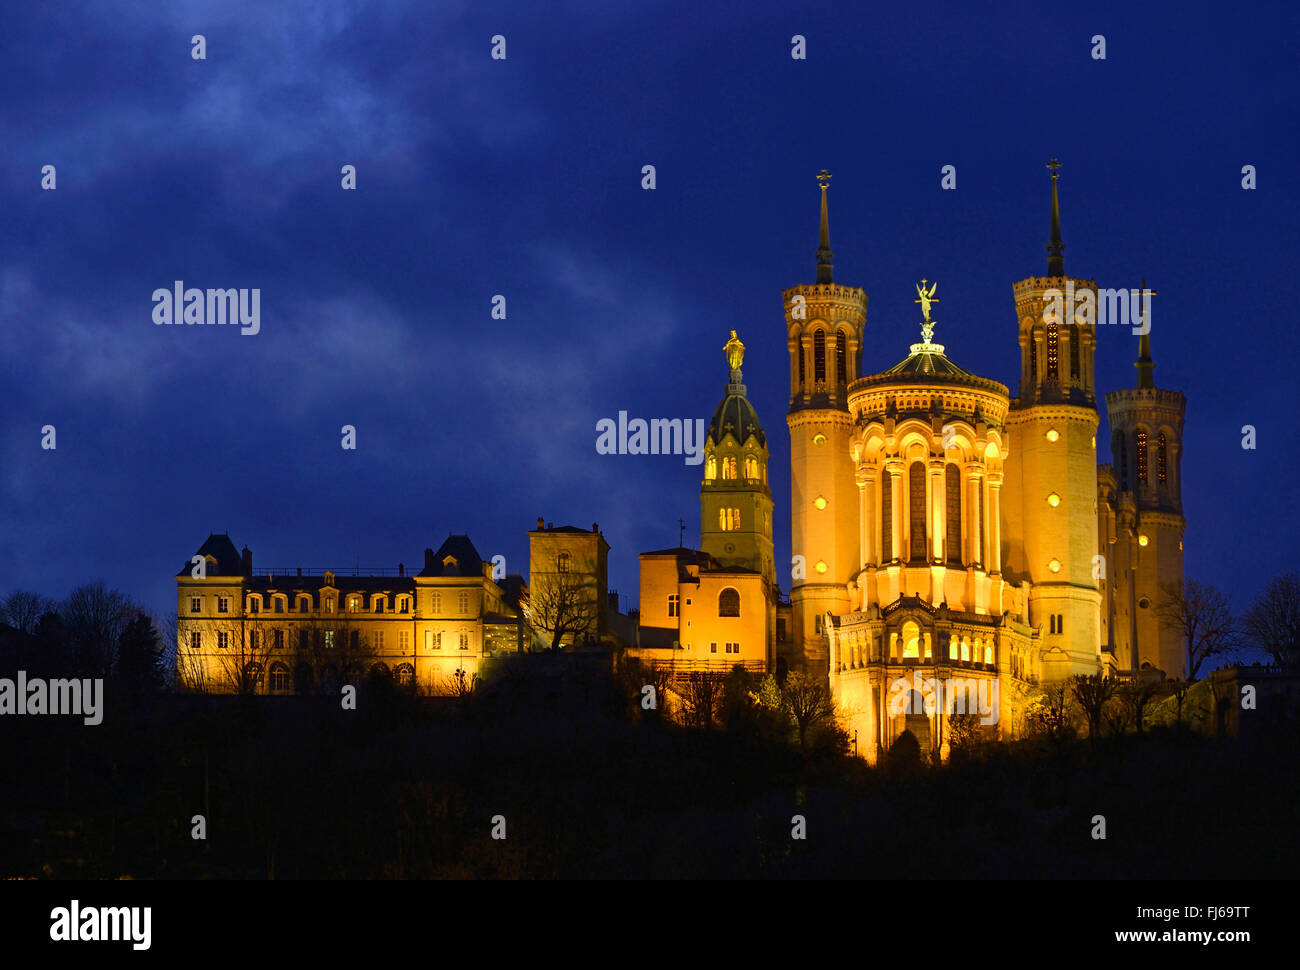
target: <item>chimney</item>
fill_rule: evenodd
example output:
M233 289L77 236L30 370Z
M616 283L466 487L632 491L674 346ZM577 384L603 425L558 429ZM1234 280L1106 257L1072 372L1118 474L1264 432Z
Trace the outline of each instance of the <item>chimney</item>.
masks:
M434 551L430 548L426 548L424 552L425 565L425 569L430 571L433 569L434 561Z
M249 548L245 546L242 551L241 557L242 573L245 577L252 578L252 555Z
M300 577L302 576L302 567L297 567L297 576Z
M593 521L592 532L597 534L599 533L598 524Z
M545 525L543 517L537 517L537 531L541 531L544 530Z
M615 613L618 612L619 599L617 590L610 590L607 594L607 605L609 610Z
M548 528L546 529L554 529L553 522L548 522L546 527Z
M405 577L404 567L404 563L399 563L398 568L398 577Z

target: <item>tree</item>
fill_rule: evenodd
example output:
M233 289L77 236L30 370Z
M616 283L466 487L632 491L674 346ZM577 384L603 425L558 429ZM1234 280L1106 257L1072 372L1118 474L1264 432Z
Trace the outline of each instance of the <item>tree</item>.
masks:
M781 689L784 702L797 726L801 750L807 751L807 736L810 728L830 721L834 713L833 703L827 685L819 679L800 672L792 672L787 677Z
M162 664L163 646L151 618L143 612L139 612L127 626L120 639L114 671L115 681L135 700L155 695L161 691L165 679Z
M1273 579L1251 606L1244 617L1244 627L1252 640L1271 655L1278 666L1294 666L1300 663L1300 573L1290 573Z
M1193 682L1189 680L1175 679L1169 683L1171 693L1175 700L1175 723L1176 727L1182 728L1184 707L1187 696Z
M1161 586L1161 594L1156 611L1162 623L1177 631L1184 643L1187 679L1194 680L1201 666L1209 657L1226 652L1239 642L1238 626L1230 610L1227 596L1211 585L1188 579L1185 583L1166 583Z
M16 590L0 601L0 620L25 633L35 634L37 626L42 616L55 608L54 602L35 592Z
M1115 683L1098 673L1091 675L1075 675L1069 679L1069 687L1071 695L1083 710L1088 721L1090 745L1095 748L1097 739L1101 734L1102 712L1115 690Z
M75 588L59 608L79 666L86 675L98 677L106 676L113 666L115 650L124 630L139 609L124 594L109 588L102 580Z
M675 686L683 702L683 713L686 723L700 726L707 730L712 728L723 695L724 675L706 670L693 670L678 676Z
M1144 731L1144 719L1145 711L1150 701L1158 691L1158 683L1154 680L1137 675L1124 682L1118 692L1120 697L1128 707L1132 718L1135 724L1136 732L1141 735Z
M947 715L948 729L948 736L951 752L955 754L967 754L974 748L979 741L981 736L980 714L973 712L955 712Z
M576 644L578 636L595 632L597 616L595 580L593 575L568 569L569 559L562 560L557 556L551 570L535 574L526 597L521 596L521 605L534 628L549 636L551 650L558 650L567 636Z
M1071 715L1068 704L1069 690L1065 681L1057 683L1044 685L1031 703L1027 718L1033 732L1045 735L1058 744L1068 740L1072 733Z

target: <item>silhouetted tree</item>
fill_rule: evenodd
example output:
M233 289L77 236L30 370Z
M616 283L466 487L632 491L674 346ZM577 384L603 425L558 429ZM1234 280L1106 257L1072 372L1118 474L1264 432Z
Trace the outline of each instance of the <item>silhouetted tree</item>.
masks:
M1252 604L1244 618L1244 627L1253 641L1272 656L1275 663L1281 666L1295 666L1300 663L1300 574L1293 572L1273 579Z
M712 671L694 670L679 675L675 682L675 689L682 698L683 704L683 714L687 724L693 724L708 730L712 728L723 694L723 675Z
M792 672L787 677L781 689L784 702L797 727L801 750L807 750L807 737L810 728L828 722L834 714L833 704L827 685L819 679L800 672Z
M61 605L60 611L80 668L88 676L106 677L113 665L115 649L125 628L138 609L124 594L110 588L102 581L76 587Z
M526 596L521 597L522 608L534 628L549 636L551 649L558 650L567 636L575 645L580 635L593 635L596 631L597 610L595 580L592 574L570 569L568 559L562 560L557 556L548 571L535 573Z
M1089 742L1094 748L1101 731L1103 709L1115 690L1115 683L1099 674L1089 675L1075 675L1069 679L1070 693L1083 711L1089 726Z
M1226 652L1239 643L1239 627L1229 608L1227 596L1213 586L1188 579L1185 583L1168 583L1160 585L1161 595L1156 608L1157 614L1163 624L1177 631L1183 641L1188 679L1195 679L1200 667L1209 657Z
M143 612L139 612L127 626L120 639L114 671L114 680L133 700L138 701L154 696L161 691L164 681L164 673L162 665L163 648L151 618Z
M35 634L37 626L42 616L55 608L54 602L36 592L16 590L0 601L0 621L29 634Z
M1122 701L1126 703L1138 734L1142 734L1144 730L1144 720L1146 708L1159 689L1157 682L1139 675L1129 679L1122 684L1118 692Z

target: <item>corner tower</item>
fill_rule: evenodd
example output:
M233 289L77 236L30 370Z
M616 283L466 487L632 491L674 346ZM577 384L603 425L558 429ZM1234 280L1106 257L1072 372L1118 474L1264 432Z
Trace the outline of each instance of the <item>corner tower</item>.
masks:
M1109 476L1114 492L1102 491L1102 536L1105 542L1111 592L1106 617L1107 646L1119 671L1135 671L1148 664L1175 678L1186 677L1185 649L1178 631L1160 623L1156 611L1165 585L1183 583L1183 540L1185 525L1181 500L1181 446L1186 400L1181 392L1155 387L1150 339L1149 291L1144 280L1141 293L1144 305L1137 367L1137 386L1107 393L1106 398L1113 464Z
M705 477L701 487L701 548L724 567L750 569L762 574L772 591L776 585L772 531L773 504L767 478L769 453L764 432L747 397L741 367L745 347L732 329L731 338L724 347L730 369L730 378L726 395L714 411L704 446Z
M852 608L847 584L864 566L859 560L858 487L851 451L853 419L847 404L847 386L859 376L861 345L868 298L863 289L834 283L828 221L827 192L830 176L824 169L818 176L821 192L819 247L816 252L816 284L796 286L783 292L792 395L787 418L791 441L791 538L795 563L791 595L793 655L789 659L823 672L828 666L828 652L821 625L827 611L839 616Z
M1047 680L1100 670L1100 601L1098 557L1096 435L1099 419L1095 403L1094 369L1096 281L1066 276L1058 194L1059 164L1054 158L1047 166L1051 171L1051 214L1046 277L1032 276L1013 285L1022 363L1019 396L1012 403L1006 424L1014 460L1008 463L1004 485L1004 561L1009 580L1029 582L1028 620L1043 631L1041 670Z

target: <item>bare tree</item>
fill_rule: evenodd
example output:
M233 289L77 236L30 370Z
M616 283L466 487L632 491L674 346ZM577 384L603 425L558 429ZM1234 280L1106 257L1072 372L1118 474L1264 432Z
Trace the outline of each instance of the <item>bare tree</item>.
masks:
M0 601L0 620L27 634L35 634L38 623L44 614L56 608L56 604L46 597L31 591L16 590Z
M1175 679L1169 683L1170 691L1175 700L1175 725L1181 728L1183 724L1183 716L1186 699L1193 682L1189 680Z
M1123 702L1127 704L1138 734L1142 734L1144 730L1145 711L1151 700L1158 691L1159 687L1157 682L1139 675L1125 681L1119 689L1118 693Z
M673 686L682 698L684 719L687 724L695 724L708 730L712 728L722 698L725 675L721 673L707 670L692 670L678 675Z
M1293 666L1300 663L1300 573L1290 573L1273 579L1248 610L1243 621L1245 629L1258 646L1267 651L1278 666Z
M788 675L781 689L785 705L795 721L798 731L801 749L806 751L808 730L813 727L827 722L834 716L834 707L827 685L819 679L800 672L794 672Z
M1229 608L1227 596L1211 585L1188 579L1185 583L1168 583L1161 586L1161 597L1157 605L1156 612L1162 623L1177 631L1183 640L1188 680L1194 680L1201 666L1209 657L1226 652L1239 643L1238 626Z
M549 636L552 650L558 650L567 636L575 643L579 635L594 633L598 612L594 575L567 569L568 559L562 560L557 556L550 571L533 574L524 606L534 628Z
M61 605L60 611L71 640L79 664L83 670L95 676L106 676L113 664L117 643L124 629L139 609L120 591L109 589L102 580L77 587Z
M1098 674L1089 675L1075 675L1068 680L1071 695L1083 710L1088 721L1090 745L1094 748L1101 732L1102 714L1107 702L1115 692L1115 682Z

